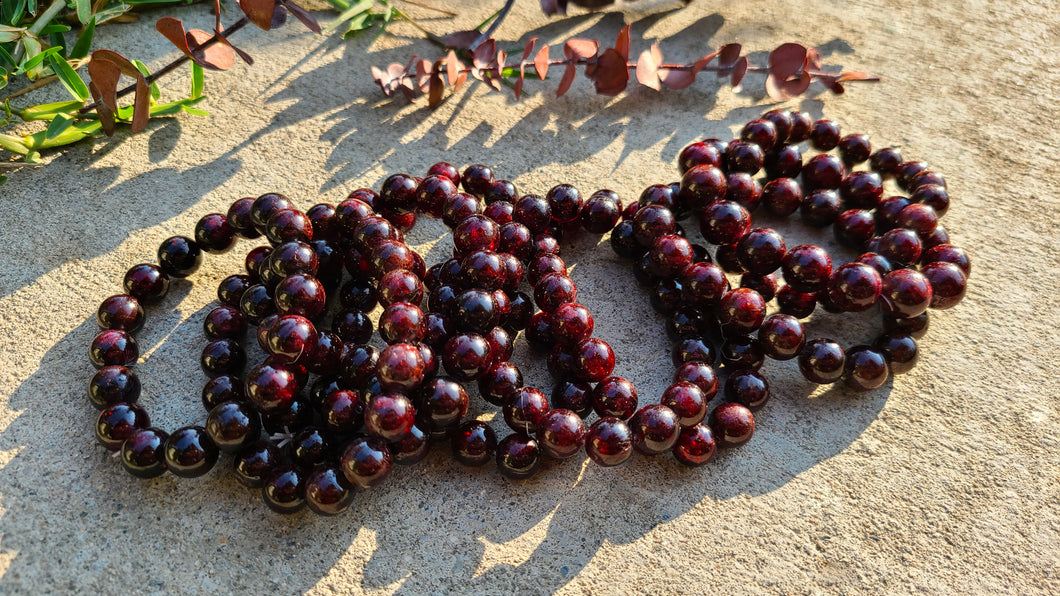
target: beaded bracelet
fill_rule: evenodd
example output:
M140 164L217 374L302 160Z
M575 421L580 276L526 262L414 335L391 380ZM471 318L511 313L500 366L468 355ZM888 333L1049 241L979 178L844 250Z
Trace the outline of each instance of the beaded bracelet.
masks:
M159 265L138 264L125 275L125 294L106 299L96 315L102 330L90 346L90 359L99 369L88 386L92 403L101 409L96 436L135 476L201 476L214 466L221 451L233 452L237 479L261 491L270 508L287 514L307 505L320 514L335 514L349 506L353 486L372 487L389 475L392 463L413 463L425 457L432 439L448 438L458 462L477 466L495 458L502 473L516 479L535 473L543 457L566 458L583 449L600 466L619 465L636 450L649 455L671 450L686 465L703 465L719 447L743 445L754 432L753 412L767 403L769 384L757 370L765 358L797 359L805 377L820 384L844 380L855 389L869 390L916 363L916 338L926 330L926 307L952 307L963 295L970 266L966 253L950 244L937 219L949 206L944 180L920 162L904 162L895 148L872 152L864 135L840 136L834 122L811 122L804 114L773 111L743 127L741 138L726 145L713 139L689 145L680 154L681 183L651 186L626 208L612 191L599 191L586 200L570 185L555 186L545 197L522 195L484 165L469 166L461 175L450 163L435 164L423 180L400 174L386 178L379 193L360 188L337 206L318 204L303 214L280 194L240 199L224 214L208 214L197 223L194 238L170 237L158 248ZM264 234L272 244L247 253L247 274L228 277L218 287L220 304L203 321L209 340L199 361L211 379L202 390L208 421L167 434L150 426L131 365L139 358L133 334L145 321L142 307L165 296L169 278L190 276L202 263L202 252L225 252L238 236L253 238ZM558 255L560 237L577 230L610 234L616 254L634 260L637 280L653 287L652 306L668 316L667 330L675 339L675 378L659 402L638 409L634 384L611 375L615 357L607 343L592 337L593 321ZM845 351L828 338L806 341L801 322L818 302L831 311L857 311L883 304L885 332L874 344ZM829 255L815 245L787 249L778 233L767 228L752 228L750 215L762 203L774 216L799 212L811 226L835 225L837 240L873 250L832 271ZM430 268L402 240L418 214L441 218L453 231L455 257ZM513 334L524 328L531 347L546 352L555 384L551 402L537 389L522 386L522 375L510 360ZM490 425L462 420L470 402L462 384L473 380L486 401L500 406L513 434L498 442ZM246 354L238 340L255 323L259 344L271 355L240 378ZM711 336L722 339L726 402L707 415L707 403L719 392ZM705 240L718 246L714 265L706 248L688 242L678 220L695 214ZM367 314L378 302L385 307L377 327L388 347L380 352L366 343L373 331ZM342 307L327 330L314 326L326 309L325 296L338 293ZM892 175L910 196L882 199L882 176ZM809 138L819 152L839 147L841 160L823 153L803 162L799 143ZM765 304L775 296L782 312L765 318ZM740 288L731 288L724 272L743 274ZM845 172L868 158L873 172ZM764 166L770 179L763 187L753 176ZM586 429L583 418L595 411L601 417ZM787 285L778 289L775 270L781 269ZM525 277L534 296L517 291ZM342 285L343 268L353 277Z

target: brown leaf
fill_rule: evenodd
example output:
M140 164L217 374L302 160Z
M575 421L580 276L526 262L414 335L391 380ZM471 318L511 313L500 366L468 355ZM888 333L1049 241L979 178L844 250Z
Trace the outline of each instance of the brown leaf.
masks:
M450 85L454 85L460 69L463 65L461 64L454 51L450 50L446 58L446 68L448 80Z
M820 52L815 48L808 48L805 62L804 69L820 70L822 66L822 58Z
M723 45L717 52L719 56L719 66L726 69L732 68L740 57L740 55L742 48L741 44L735 43Z
M430 79L432 75L432 63L425 59L419 59L416 64L416 73L417 83L422 92L427 92L430 87Z
M566 8L567 0L540 0L541 7L543 11L547 16L551 16L555 14L566 15Z
M514 91L515 97L517 101L521 98L521 94L525 76L524 68L521 64L520 70L520 74L517 80L514 85Z
M592 39L571 39L564 43L564 53L568 59L588 59L596 56L599 49L599 41Z
M428 93L429 101L429 107L434 108L438 106L442 102L442 98L445 85L440 75L442 61L440 60L435 63L430 76Z
M741 56L734 65L732 69L732 86L737 88L746 74L748 69L748 60L746 56Z
M772 75L774 75L778 81L784 81L800 73L807 58L807 48L798 43L785 43L780 46L771 52L768 61L768 66Z
M114 63L101 56L97 57L94 52L93 58L88 65L88 71L92 82L100 94L99 100L109 108L112 113L117 110L117 104L116 93L121 74L120 68Z
M595 85L598 94L610 96L616 96L626 88L629 80L629 75L626 58L616 49L608 48L599 58L597 62L597 68L591 77Z
M624 61L628 62L630 49L630 34L631 26L627 24L619 33L616 40L616 45L614 49L621 55Z
M481 35L480 31L474 30L463 31L455 32L442 37L442 41L446 47L466 50L470 49L471 44L475 42Z
M456 81L453 87L454 92L460 89L461 86L466 82L467 78L467 72L461 72L458 76Z
M228 70L235 64L235 52L230 45L215 43L204 49L200 47L208 40L213 37L210 33L200 30L192 30L187 33L187 39L191 52L190 58L199 63L217 70Z
M283 1L283 6L290 12L309 29L315 33L319 34L323 31L315 18L301 6L293 2Z
M229 47L248 65L253 65L254 61L252 57L244 51L233 45L221 31L220 29L215 29L215 35L221 42Z
M651 50L642 52L638 60L636 71L637 80L642 84L660 92L661 88L658 73L658 64L661 63L661 56L657 46L653 44Z
M372 65L371 70L373 76L373 80L379 85L386 96L391 96L391 91L389 87L389 77L388 73Z
M88 86L94 101L98 104L96 108L102 128L106 136L113 136L115 129L115 123L114 114L102 99L100 91L95 82L90 81Z
M856 71L842 72L836 80L836 82L853 81L878 81L879 78L864 72Z
M692 72L695 74L697 74L705 68L715 57L719 55L720 51L716 51L708 54L694 62Z
M662 84L672 89L684 89L691 85L695 79L695 75L690 71L671 69L659 69L658 74Z
M809 87L812 81L812 76L805 72L803 72L798 77L787 80L783 86L784 91L790 96L798 96L805 92Z
M117 112L117 103L116 96L106 97L113 92L108 88L113 83L115 90L118 82L114 77L114 69L136 80L136 87L134 99L134 110L131 129L134 134L145 129L150 115L150 88L143 74L126 58L120 54L110 50L100 49L92 52L92 60L89 65L98 60L102 65L101 75L103 80L108 87L99 87L104 97L109 99L113 111ZM114 65L108 68L107 63Z
M525 46L523 54L521 59L524 63L528 59L533 52L535 46L538 39L537 37L533 37L528 40Z
M573 65L568 63L556 93L557 97L562 96L569 88L574 80L577 68Z
M535 56L534 61L535 71L540 79L545 79L549 65L549 46L545 43Z
M273 17L276 10L276 0L239 0L239 4L240 8L252 23L264 30L270 30L273 25Z
M486 69L496 57L496 48L494 39L487 39L474 50L473 55L473 64L476 69Z

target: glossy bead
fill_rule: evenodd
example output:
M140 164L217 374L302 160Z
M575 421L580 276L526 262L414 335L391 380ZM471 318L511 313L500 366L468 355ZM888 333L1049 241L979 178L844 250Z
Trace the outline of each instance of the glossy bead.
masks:
M839 140L838 145L840 155L844 162L849 167L863 162L870 158L871 150L871 145L868 136L863 134L852 134L844 136Z
M613 199L610 195L598 194L604 191L598 191L586 201L585 205L582 209L579 220L583 228L588 232L595 234L602 234L612 230L619 222L621 215L621 203L617 198L617 194Z
M218 405L224 402L231 401L245 401L244 382L238 376L230 375L219 375L209 380L204 386L201 395L201 400L204 407L207 411L211 410Z
M169 276L157 265L144 263L133 266L125 274L123 280L123 286L125 293L134 297L143 304L150 304L158 301L165 296L169 287Z
M137 430L121 444L121 461L126 471L136 477L146 479L157 477L165 473L166 469L164 451L164 447L169 435L160 429L152 428L143 428Z
M210 342L203 348L200 359L201 368L209 376L214 376L232 374L240 374L246 362L246 354L239 342L229 338L222 338Z
M203 427L195 426L187 426L173 432L167 439L164 449L166 468L175 475L185 478L192 478L202 476L211 470L219 456L219 451Z
M633 228L633 236L640 245L646 247L651 247L656 238L675 232L677 224L673 214L669 209L659 205L647 205L638 210L632 222Z
M802 153L797 145L786 145L770 152L766 155L764 165L768 178L773 179L785 177L790 178L794 178L800 174L803 164L803 160Z
M786 252L786 247L782 237L776 232L769 228L754 228L739 241L737 249L737 256L742 267L752 273L763 275L771 273L780 267Z
M938 217L942 217L948 210L951 200L946 188L940 185L934 184L927 184L918 187L910 196L910 201L914 203L918 203L931 208L935 211Z
M430 167L427 173L428 176L433 176L435 175L447 177L455 184L459 185L461 181L461 177L459 172L456 167L449 163L443 161L435 164Z
M346 479L353 484L362 488L369 488L377 485L384 481L391 471L393 464L392 456L384 441L373 437L360 437L354 439L347 444L343 450L340 461L341 470Z
M401 465L411 465L422 461L429 453L431 442L431 435L425 431L418 425L413 425L406 437L399 441L390 444L389 448L391 452L394 463Z
M455 227L466 218L481 212L482 207L478 199L474 195L458 192L445 200L442 211L442 219L445 224L451 228Z
M720 364L730 370L745 368L759 369L764 363L765 355L757 340L747 336L738 335L726 339L720 350Z
M262 488L263 501L272 511L282 514L293 514L305 507L305 483L307 473L291 465L280 465L269 473L265 479Z
M759 344L766 355L776 360L788 360L797 356L805 340L803 327L796 317L791 315L778 313L770 316L766 319L758 331Z
M725 399L729 402L738 403L746 407L753 412L757 411L765 405L770 396L768 380L757 371L750 369L742 369L731 372L725 383Z
M762 193L762 201L769 212L778 217L787 217L799 209L802 201L802 194L798 183L790 178L777 178L767 183L764 187Z
M893 147L889 147L878 150L871 155L869 159L870 168L875 172L886 178L893 177L902 161L901 151Z
M802 168L801 173L804 192L811 192L819 190L835 190L839 188L843 179L846 175L846 171L841 161L836 157L825 154L819 154L806 161Z
M744 172L753 175L757 173L764 165L764 150L756 144L735 140L727 145L725 153L725 164L729 172Z
M707 206L701 213L699 220L699 228L705 239L712 244L732 244L737 242L750 231L751 221L750 213L740 204L730 201L717 201Z
M656 239L648 253L652 267L657 275L664 278L677 276L683 272L688 266L692 265L694 257L690 243L685 239L675 234L668 234Z
M719 447L738 447L749 441L754 434L755 426L754 416L750 410L741 404L731 403L725 403L716 407L709 416L708 424Z
M487 204L483 211L483 215L494 221L498 226L502 226L508 223L514 223L514 205L510 202L506 200L497 200L490 202L487 194Z
M341 388L327 392L324 396L319 409L325 426L328 430L334 433L346 433L355 432L363 426L364 418L365 403L355 391Z
M813 121L808 113L796 111L792 111L791 115L792 121L792 125L788 135L788 142L793 144L802 142L810 138L811 130L812 132Z
M932 287L929 280L920 272L908 269L898 269L884 276L881 297L881 302L884 312L896 318L908 318L915 317L925 312L930 305L933 297Z
M823 119L814 122L810 130L810 139L814 149L824 152L829 151L837 146L840 140L840 128L838 124L830 120Z
M531 477L540 467L542 459L542 450L538 441L525 434L519 433L513 433L501 440L496 449L496 460L499 470L504 476L514 479L523 479Z
M815 245L801 245L793 248L785 254L782 264L782 270L783 276L788 285L795 291L803 293L815 292L824 288L831 278L832 270L832 263L827 251Z
M962 300L966 292L967 279L964 273L958 265L952 263L937 261L923 266L919 272L928 280L931 287L931 298L930 307L936 309L945 309L953 307Z
M280 451L268 440L259 440L238 452L233 461L236 480L248 488L260 488L264 483L265 477L269 475L280 465L282 458Z
M203 260L202 250L196 242L187 237L175 236L167 239L159 246L157 253L159 267L170 277L184 278L192 274L201 266Z
M145 317L143 309L137 299L130 295L123 294L109 297L102 302L97 311L96 318L97 323L101 329L115 329L122 330L132 333L138 330L142 327Z
M498 326L487 332L484 336L490 345L492 362L499 362L508 360L511 358L514 348L514 343L510 334L503 328Z
M625 463L633 453L633 434L626 422L614 417L604 416L591 425L585 435L585 450L590 459L602 467L612 467Z
M425 378L425 363L421 352L416 346L410 343L396 343L384 349L379 355L376 371L380 385L385 392L408 393L415 389Z
M578 414L568 409L555 409L546 413L542 418L537 428L537 437L542 451L551 457L558 459L566 459L578 453L584 445L586 430L584 423Z
M277 212L286 209L290 209L294 207L293 203L289 199L283 195L278 193L266 193L254 199L249 212L249 219L258 233L263 234L267 225L269 218Z
M914 338L908 334L897 331L883 334L877 337L873 344L873 348L885 357L891 374L899 374L907 372L914 367L918 359L918 347Z
M682 175L681 184L681 196L687 200L689 205L694 208L706 206L713 202L724 198L727 190L727 179L724 173L717 167L706 165L698 165L690 168Z
M878 173L858 171L851 173L842 179L839 189L840 196L847 208L864 209L873 209L877 207L882 199L883 189L882 181Z
M116 451L121 448L123 442L137 431L149 427L150 423L149 417L146 411L138 405L131 403L118 402L111 405L101 411L97 418L95 429L95 435L98 441L110 451Z
M381 315L379 321L379 332L383 340L389 344L404 343L414 343L424 339L426 331L426 318L422 310L417 306L408 302L397 302L388 306ZM362 341L368 341L367 337Z
M493 363L492 350L488 341L481 335L474 333L463 333L452 336L446 343L442 351L442 363L449 375L460 381L468 381L475 380L482 376Z
M374 396L369 400L365 409L365 427L368 433L389 442L401 441L410 433L415 421L416 412L408 398L400 394L380 394Z
M745 142L757 144L764 151L770 151L778 141L779 134L777 129L771 120L763 119L756 119L748 122L741 130L740 135L740 139Z
M265 228L265 235L272 244L277 245L292 241L310 242L313 238L313 230L311 222L306 214L296 209L286 209L275 212L269 219Z
M615 361L614 354L610 345L606 342L597 338L592 338L581 341L574 350L575 364L575 372L578 379L587 382L598 382L609 376L614 369Z
M889 369L885 355L869 346L862 345L854 347L847 351L843 378L847 386L858 391L865 391L877 388L886 382L889 376Z
M447 377L437 377L426 382L418 391L420 407L418 411L430 431L441 431L455 427L468 410L469 404L468 395L461 384Z
M881 277L894 270L894 267L889 260L876 253L869 252L861 255L857 258L855 262L864 264L869 266L876 270Z
M89 349L89 357L92 364L97 368L113 365L129 366L135 363L139 357L138 345L133 337L126 331L114 329L106 329L97 334L91 343Z
M460 181L466 192L478 195L485 194L489 189L490 185L494 179L493 170L488 166L481 164L474 164L469 166L462 172Z
M944 262L951 263L959 267L966 277L970 276L971 267L970 258L964 250L958 247L948 244L943 244L932 247L924 252L921 258L921 264L925 266L934 262Z
M537 428L550 409L550 404L546 396L540 391L531 387L521 387L514 393L512 398L503 408L503 416L508 426L517 432L533 433Z
M457 295L454 302L451 313L452 320L458 330L484 333L496 326L500 320L500 315L496 301L490 292L479 289L470 289Z
M681 295L690 306L701 309L709 309L715 306L729 290L729 283L722 269L716 265L710 263L700 262L687 267L681 276Z
M286 368L267 365L260 365L251 369L247 374L245 381L245 394L248 400L262 413L267 413L280 411L294 401L300 388L294 372Z
M824 227L832 225L839 217L843 210L842 203L837 193L833 190L817 190L804 196L800 204L800 216L803 222L813 227Z
M673 447L679 435L681 428L678 415L670 408L661 404L649 404L638 410L630 420L629 424L634 448L645 455L654 455L662 453Z
M798 319L809 317L816 307L816 297L815 293L802 293L795 290L790 286L784 286L778 290L776 298L781 313L793 316Z
M234 201L227 211L226 219L231 230L243 238L252 239L259 237L261 233L257 231L251 218L251 212L256 198L250 197L245 197Z
M276 311L271 291L264 285L260 284L256 284L247 289L241 297L239 306L240 310L249 323L256 324Z
M750 212L754 212L763 201L763 187L755 178L744 172L733 172L726 175L726 187L724 200L731 201L739 204Z
M546 195L546 199L549 203L553 220L560 223L565 223L575 220L578 216L583 206L584 202L578 190L574 187L568 184L560 184L550 189Z
M671 359L674 365L678 366L686 362L695 361L703 362L709 364L713 364L717 357L716 350L710 342L701 337L684 337L674 342L671 354Z
M135 372L130 368L120 365L108 365L97 370L90 381L88 387L88 395L91 402L97 409L104 409L118 402L133 403L137 402L141 393L141 384Z
M805 378L812 382L820 384L829 384L838 381L842 376L845 363L845 353L838 343L829 339L814 339L806 342L799 354L798 359L799 368Z
M664 391L660 400L661 404L670 408L678 417L679 424L684 427L695 425L702 421L707 413L707 402L709 401L697 385L687 381L680 381L672 384Z
M423 300L424 288L418 276L411 271L403 269L397 269L388 272L381 278L378 287L379 301L383 306L388 306L398 302L406 302L418 304Z
M552 312L563 304L577 301L577 289L572 279L564 275L553 272L539 280L534 286L534 299L540 309L544 312Z
M705 401L709 402L717 393L719 386L718 378L712 366L704 361L688 361L677 366L672 379L673 383L689 382L698 387Z
M308 476L305 482L305 502L312 511L321 515L337 515L345 511L351 504L354 492L352 486L339 469L332 467L325 467L314 471Z
M213 309L206 315L203 325L205 335L212 339L227 338L239 340L245 336L247 328L246 319L238 308L230 306L220 306Z
M833 228L835 238L840 244L860 250L873 235L875 231L875 220L871 212L866 210L851 209L841 213Z
M205 424L206 431L212 441L222 452L234 452L240 450L258 439L261 429L261 424L257 413L251 410L248 404L236 402L226 402L216 406L210 411Z
M730 291L723 296L716 310L718 321L724 330L742 334L750 332L760 327L765 318L766 304L761 295L753 290L746 288L737 288Z
M690 467L697 467L708 463L713 457L716 451L716 441L710 428L705 424L697 424L682 429L677 441L672 449L675 458L681 463Z
M829 282L829 297L834 304L848 312L854 312L866 310L875 305L879 298L882 288L882 279L878 271L867 264L859 263L846 263L835 270Z
M546 198L535 195L523 195L514 204L514 220L524 225L535 235L546 231L552 220L551 206Z
M450 440L454 458L463 465L472 466L480 466L485 464L493 458L497 448L497 441L495 433L489 425L480 421L473 420L462 423L452 434Z
M288 314L279 317L269 328L266 339L269 353L285 357L288 361L293 362L307 360L311 355L317 339L317 332L315 326L305 317L292 314Z
M634 226L631 221L620 221L611 232L609 243L612 249L619 257L627 259L634 259L647 252L647 248L639 243L635 238Z
M685 174L691 167L702 165L714 167L720 167L722 164L722 154L713 146L709 144L701 142L697 142L688 145L682 149L678 157L678 166L680 173Z

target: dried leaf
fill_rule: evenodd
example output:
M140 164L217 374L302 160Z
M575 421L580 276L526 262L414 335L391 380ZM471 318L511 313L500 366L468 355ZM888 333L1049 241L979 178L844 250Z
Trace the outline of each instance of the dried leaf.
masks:
M738 87L747 72L749 63L746 56L741 56L734 65L732 69L732 74L731 83L733 87Z
M556 93L557 97L562 96L570 87L575 77L577 69L573 64L567 64L563 77L562 77Z
M818 77L818 80L823 84L833 93L837 95L843 94L845 90L843 85L838 81L831 77Z
M190 59L204 67L214 70L226 70L234 64L234 50L230 44L214 44L204 50L198 48L213 36L207 32L199 30L185 31L183 23L179 20L171 17L163 17L156 22L156 29Z
M121 69L113 62L93 56L87 67L91 79L90 92L95 88L97 93L93 93L94 100L106 105L113 114L117 109L117 100L116 96L118 83L121 75ZM98 93L99 97L94 97Z
M239 0L239 7L252 23L264 30L270 30L273 26L273 17L277 9L276 0Z
M717 52L719 58L719 66L725 69L733 68L739 58L742 48L741 44L735 43L723 45Z
M715 57L719 55L720 51L716 51L708 54L702 57L693 63L692 73L697 74L703 70Z
M615 50L621 55L624 61L628 62L630 49L630 34L631 26L627 24L619 33L616 40Z
M804 69L820 70L822 66L822 58L820 52L815 48L808 48L805 62Z
M307 11L299 5L285 0L282 5L310 30L317 34L320 34L322 30L316 19Z
M786 93L790 96L798 96L805 92L809 87L812 81L812 76L805 72L802 72L800 76L785 81L783 88Z
M454 92L460 89L461 86L466 82L467 78L467 72L461 72L458 76L456 82L453 86Z
M807 47L794 43L785 43L771 52L767 64L770 70L771 75L775 76L777 80L783 82L800 73L807 58Z
M672 89L681 89L686 88L694 82L695 76L692 72L683 70L669 69L659 69L658 74L662 84Z
M476 30L468 30L451 33L441 38L445 46L451 48L466 50L470 49L471 44L478 40L482 33Z
M839 77L835 79L836 82L855 81L878 81L879 78L864 72L856 71L846 72L840 73Z
M524 67L522 65L520 68L520 74L514 86L514 91L515 97L517 101L521 98L521 94L524 81L525 77Z
M549 47L546 43L537 53L534 60L535 71L540 79L545 79L549 65L550 60L549 57Z
M629 80L629 74L627 66L627 60L617 49L609 48L597 60L597 68L592 76L598 95L616 96L626 88Z
M454 51L450 50L446 58L446 68L448 81L451 86L455 84L455 81L459 73L459 70L462 66Z
M92 52L92 59L89 64L90 72L94 82L97 78L93 74L92 65L98 62L96 70L100 75L100 80L105 86L98 86L104 101L112 111L117 112L116 88L119 76L115 72L129 76L136 79L133 114L131 129L134 134L145 129L150 115L150 87L142 73L135 65L119 53L109 50L102 49Z
M429 107L434 108L438 106L442 101L443 93L445 85L440 74L443 61L439 60L434 65L432 69L429 81L428 97L429 99L428 103Z
M100 91L95 82L90 82L89 87L93 100L97 105L96 109L101 126L106 136L113 136L115 129L115 125L114 112L108 107L103 99Z
M496 48L494 39L487 39L474 50L472 57L475 68L480 70L488 68L490 64L496 57Z
M660 92L661 88L658 73L658 64L661 62L657 46L653 44L652 50L642 52L638 60L636 71L637 80L642 84Z
M596 56L599 49L599 41L592 39L571 39L564 43L564 52L567 58L571 60L578 59L588 59Z
M215 29L214 34L221 42L229 47L248 65L253 65L254 61L250 55L230 42L220 29Z
M425 59L419 59L416 64L416 74L417 84L422 92L427 92L430 87L430 80L432 76L432 63Z
M528 59L533 52L535 46L538 39L537 37L533 37L528 40L525 46L523 54L521 59L524 63Z

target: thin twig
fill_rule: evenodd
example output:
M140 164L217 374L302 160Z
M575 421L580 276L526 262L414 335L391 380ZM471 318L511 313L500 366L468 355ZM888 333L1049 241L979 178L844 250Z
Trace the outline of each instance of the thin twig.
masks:
M514 0L506 0L506 3L498 13L496 17L487 29L468 47L468 51L473 52L480 45L492 36L494 32L505 18L514 4Z
M187 55L182 56L159 70L146 77L147 84L150 85L163 76L175 70L186 62L190 60ZM224 34L226 38L233 33L238 31L250 22L245 15L224 30ZM200 52L219 42L220 39L216 33L212 37L196 48L194 52ZM135 83L117 92L116 99L120 98L132 93L137 89ZM95 101L79 110L79 114L83 115L95 109L100 105L101 101Z
M49 76L44 78L39 79L26 87L3 98L0 98L0 103L2 103L20 96L35 90L59 79L55 76Z

